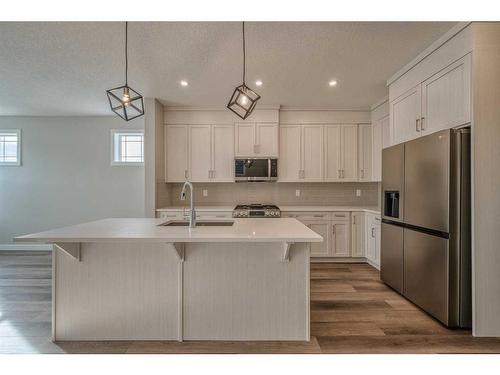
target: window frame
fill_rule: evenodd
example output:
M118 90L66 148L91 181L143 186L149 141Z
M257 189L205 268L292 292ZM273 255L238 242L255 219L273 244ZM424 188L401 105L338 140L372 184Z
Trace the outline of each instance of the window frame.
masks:
M110 144L110 148L111 166L144 166L144 141L145 133L143 129L111 129ZM118 160L120 161L115 161L115 147L117 144L115 141L116 136L120 134L126 134L124 135L131 134L129 135L137 134L142 135L143 143L142 148L143 146L143 162L129 162ZM120 148L118 150L118 154L121 158ZM118 146L119 148L119 141Z
M14 162L10 162L0 161L0 166L21 166L21 150L22 146L21 131L20 129L0 129L0 133L11 133L16 135L17 137L17 160Z

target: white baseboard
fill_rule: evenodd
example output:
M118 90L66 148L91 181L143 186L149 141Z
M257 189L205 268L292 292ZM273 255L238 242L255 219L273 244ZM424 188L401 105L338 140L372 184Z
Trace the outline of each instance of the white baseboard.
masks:
M311 263L367 263L367 262L366 258L360 257L352 258L354 257L320 257L322 258L315 257L311 257Z
M31 243L29 244L0 244L0 251L51 251L53 247L51 244L35 244Z
M380 265L368 259L366 259L367 263L369 264L373 267L380 271Z

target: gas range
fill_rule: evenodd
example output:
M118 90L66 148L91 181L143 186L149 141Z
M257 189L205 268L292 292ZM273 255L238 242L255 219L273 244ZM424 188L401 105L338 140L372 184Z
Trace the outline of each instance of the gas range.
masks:
M275 205L253 204L247 205L238 205L234 208L233 213L233 218L277 218L281 217L281 212L279 208Z

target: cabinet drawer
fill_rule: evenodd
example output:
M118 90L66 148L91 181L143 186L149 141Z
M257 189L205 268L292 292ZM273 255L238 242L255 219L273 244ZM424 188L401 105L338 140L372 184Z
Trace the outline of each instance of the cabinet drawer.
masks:
M157 217L171 220L182 220L186 217L188 217L181 211L162 211L157 213Z
M332 214L332 219L338 221L349 221L350 219L350 212L335 212L333 213Z
M228 219L232 218L232 212L228 211L206 212L201 212L197 211L197 216L196 214L197 219L210 220L215 220Z
M328 212L282 212L282 217L289 218L295 218L299 220L330 220L332 215Z

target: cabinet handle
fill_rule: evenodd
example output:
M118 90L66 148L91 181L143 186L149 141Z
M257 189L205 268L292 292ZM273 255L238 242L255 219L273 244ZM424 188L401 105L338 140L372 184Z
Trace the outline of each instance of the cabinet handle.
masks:
M185 179L188 179L188 172L186 169L184 175Z
M375 228L372 227L371 230L371 237L374 238L375 237L374 232Z
M339 168L338 173L338 177L340 180L341 176L341 171Z
M332 235L335 236L335 226L333 226L332 229Z
M345 214L337 214L333 215L336 217L340 217L345 218L346 217Z
M361 178L364 178L364 171L365 170L361 169Z
M353 225L356 225L356 216L353 216Z
M425 117L422 117L421 120L421 128L422 132L424 129L425 131L424 122Z
M420 132L420 128L419 123L420 125L420 119L416 119L416 131L419 132Z
M313 217L322 218L325 216L323 215L313 215Z

